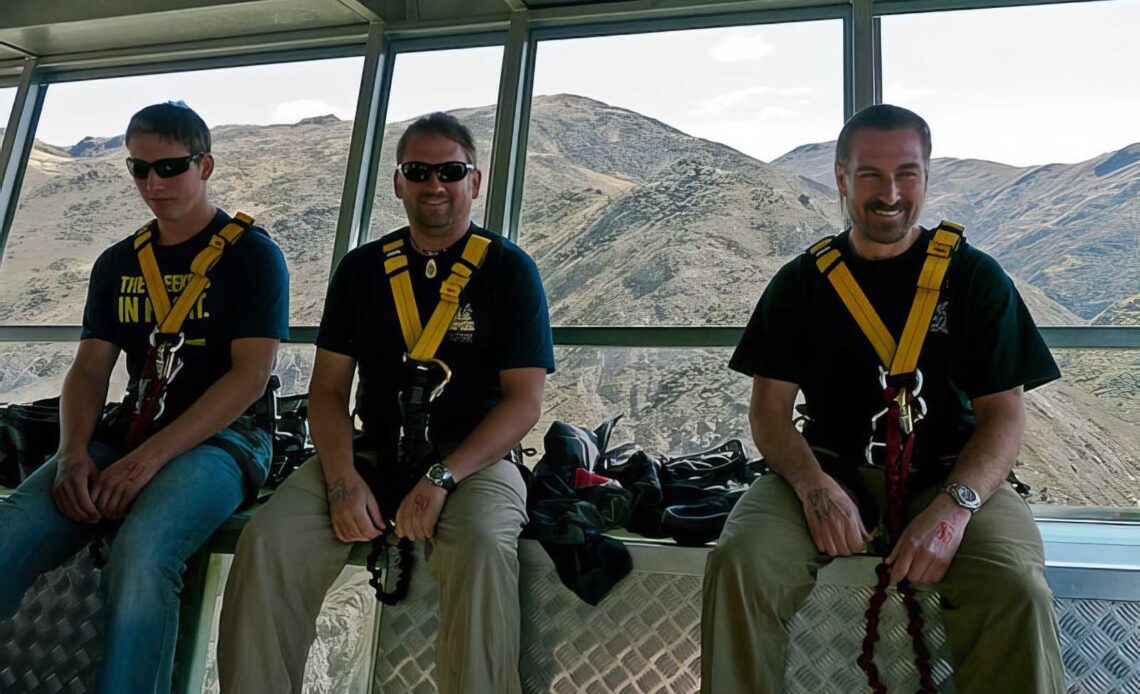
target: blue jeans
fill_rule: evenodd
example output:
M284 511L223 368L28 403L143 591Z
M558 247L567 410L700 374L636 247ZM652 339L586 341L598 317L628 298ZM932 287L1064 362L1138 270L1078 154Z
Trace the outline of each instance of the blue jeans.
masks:
M185 562L242 503L244 492L243 475L233 456L216 446L201 444L168 462L138 495L112 541L101 581L106 619L104 651L95 691L108 694L170 692L178 623L179 599ZM57 567L92 540L97 526L69 519L58 510L51 492L57 468L54 456L23 482L8 499L0 499L0 589L0 619L6 619L16 612L23 595L40 574ZM260 466L267 467L271 458L271 442L268 433L243 427L225 429L217 435L247 452ZM119 458L113 447L93 441L87 450L101 471Z

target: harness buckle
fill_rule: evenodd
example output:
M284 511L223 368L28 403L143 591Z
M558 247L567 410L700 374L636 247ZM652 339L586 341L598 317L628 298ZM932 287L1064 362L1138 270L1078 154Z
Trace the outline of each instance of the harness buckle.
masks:
M927 250L927 254L943 258L949 258L954 248L953 244L940 241L936 238L932 238L928 245Z
M185 343L185 335L181 332L176 334L168 333L159 333L157 326L150 336L150 343L155 350L155 368L156 378L165 384L172 380L181 369L183 361L176 354Z
M925 401L919 394L923 388L924 380L921 370L916 369L913 374L913 385L903 384L904 377L890 377L886 369L880 365L878 382L886 395L890 386L889 380L896 381L890 403L875 413L870 419L871 431L869 441L864 450L864 458L870 467L883 467L875 459L876 448L886 451L887 443L874 440L880 421L884 416L888 416L893 406L897 407L899 427L904 436L912 435L916 424L927 416L927 406Z
M429 432L430 427L431 403L439 397L450 380L451 372L444 362L438 359L420 360L405 354L404 361L404 385L399 394L399 401L401 412L401 451L408 457L414 458L413 451L419 447L430 443Z

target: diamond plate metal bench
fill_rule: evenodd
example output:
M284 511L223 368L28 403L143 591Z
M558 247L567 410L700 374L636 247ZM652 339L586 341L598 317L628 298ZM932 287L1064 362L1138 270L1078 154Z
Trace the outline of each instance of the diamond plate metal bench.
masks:
M707 548L684 548L661 543L629 542L635 570L596 607L588 606L562 586L546 554L537 543L525 541L520 545L523 646L520 667L526 692L695 692L699 685L700 590ZM1097 568L1086 554L1094 543L1084 541L1078 524L1061 524L1051 532L1047 521L1042 522L1050 564L1048 576L1056 596L1063 655L1071 692L1140 692L1140 527L1124 524L1085 524L1113 549L1118 564ZM0 692L88 692L101 648L99 630L101 612L96 573L82 552L76 560L39 580L26 597L17 617L0 625ZM853 660L859 649L861 615L872 588L874 558L837 560L824 570L806 605L788 626L794 635L788 656L789 692L864 691L864 679ZM407 601L380 612L372 600L358 601L361 610L376 610L375 633L339 644L346 651L318 666L356 669L342 678L341 689L314 685L305 691L434 692L435 584L420 562ZM234 516L193 563L187 575L175 690L182 692L216 691L210 630L224 578L222 557L208 555L230 552L247 517ZM892 691L913 690L916 685L901 605L894 596L885 608L879 666ZM945 637L934 594L921 595L937 681L951 688L944 647ZM362 563L365 545L354 551L353 562Z

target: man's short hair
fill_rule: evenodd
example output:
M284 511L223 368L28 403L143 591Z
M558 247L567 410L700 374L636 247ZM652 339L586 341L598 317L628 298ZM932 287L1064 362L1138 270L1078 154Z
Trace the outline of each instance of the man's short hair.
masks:
M202 154L211 152L211 135L208 127L201 117L182 102L166 102L145 107L131 117L125 135L125 144L129 144L131 137L140 133L154 134L160 137L185 146L190 154Z
M919 115L907 109L889 104L876 104L863 109L855 114L845 123L837 140L835 162L845 167L848 162L850 154L850 141L858 131L867 129L888 130L910 128L919 133L922 142L924 162L929 165L932 148L931 134L927 122Z
M468 128L452 115L442 112L433 112L417 119L406 129L399 139L396 150L397 165L404 163L404 154L407 143L412 135L419 134L433 133L441 135L459 144L464 151L468 159L468 163L476 164L476 150L473 136Z

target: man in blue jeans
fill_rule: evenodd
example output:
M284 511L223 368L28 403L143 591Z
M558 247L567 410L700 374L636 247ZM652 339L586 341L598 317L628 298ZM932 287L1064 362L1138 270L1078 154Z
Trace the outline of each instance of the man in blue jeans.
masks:
M271 456L271 439L254 418L254 406L265 391L280 340L288 338L288 275L282 254L265 232L243 215L232 218L209 202L206 185L214 170L209 129L197 114L180 102L149 106L133 116L126 131L127 168L156 219L104 252L93 266L76 359L65 377L60 404L61 437L58 452L0 505L0 619L12 616L35 577L61 564L107 528L116 527L101 580L106 612L105 649L96 684L97 692L138 694L170 691L184 562L265 478ZM130 385L120 414L101 421L110 375L120 352L125 351Z

